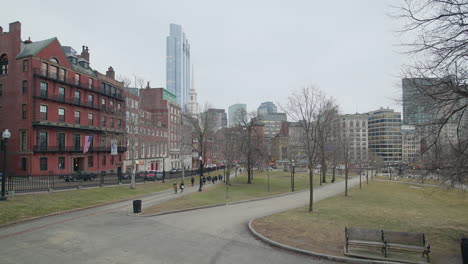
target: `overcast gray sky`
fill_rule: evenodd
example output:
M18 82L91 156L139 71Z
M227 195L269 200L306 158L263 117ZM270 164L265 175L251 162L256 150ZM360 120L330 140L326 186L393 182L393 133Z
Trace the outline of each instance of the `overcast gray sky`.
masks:
M129 76L137 75L151 82L152 87L165 87L165 71L166 37L169 32L169 23L181 24L191 44L191 54L195 72L195 86L198 92L200 103L209 102L215 107L227 109L229 105L239 102L246 103L249 110L255 110L262 101L284 102L291 90L306 85L316 85L330 95L336 97L344 113L365 112L382 107L401 108L393 99L399 96L399 72L404 57L397 52L398 37L394 32L397 28L396 22L385 15L389 12L389 4L397 4L399 0L337 0L333 1L303 0L276 1L272 0L240 0L224 1L220 0L114 1L73 1L73 6L67 1L21 1L2 2L1 26L8 32L8 22L21 21L23 40L29 37L35 41L57 36L62 45L70 45L80 52L82 44L89 46L91 57L91 66L101 72L105 72L108 66L113 66L117 74Z

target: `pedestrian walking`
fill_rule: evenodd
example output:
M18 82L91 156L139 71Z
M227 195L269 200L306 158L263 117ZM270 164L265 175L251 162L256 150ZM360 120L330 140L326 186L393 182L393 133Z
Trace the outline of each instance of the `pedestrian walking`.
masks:
M212 180L211 176L208 176L207 178L208 182L211 182Z
M194 182L195 180L193 176L191 178L191 182L192 188L194 186Z
M212 184L216 183L215 182L215 177L213 177L212 180Z
M179 187L181 191L182 194L184 189L185 188L184 183L185 182L181 182Z
M205 185L206 183L206 178L204 175L202 178L202 184Z
M221 181L222 179L222 177L219 173L218 178L218 180Z
M177 194L178 186L177 188L177 184L175 181L173 184L173 188L175 192L175 194Z

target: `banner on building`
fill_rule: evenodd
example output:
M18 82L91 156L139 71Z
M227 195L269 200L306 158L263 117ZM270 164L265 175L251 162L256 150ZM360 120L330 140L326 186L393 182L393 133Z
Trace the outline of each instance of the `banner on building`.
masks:
M85 136L85 142L84 146L83 153L87 153L89 150L89 146L90 148L93 138L93 136Z
M111 140L111 155L117 155L117 140L113 139L115 140Z

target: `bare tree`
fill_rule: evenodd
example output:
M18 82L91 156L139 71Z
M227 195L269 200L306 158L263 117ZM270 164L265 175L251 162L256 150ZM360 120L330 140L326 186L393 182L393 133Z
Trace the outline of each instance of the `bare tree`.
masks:
M324 117L322 115L330 99L319 89L312 87L305 87L292 93L288 98L287 104L283 107L281 107L284 111L291 119L299 124L303 133L303 138L305 150L307 157L309 173L310 196L309 199L309 211L313 212L313 172L317 158L318 140L319 126L322 124L321 121Z
M261 150L263 143L263 135L259 126L258 119L255 112L253 112L247 115L244 110L241 110L236 113L238 116L238 120L240 120L241 145L241 151L245 159L247 168L247 183L250 184L252 183L253 175L253 166L255 162L255 155L258 155Z
M322 182L326 183L326 175L328 167L327 162L329 158L332 154L332 147L331 143L332 133L332 125L334 120L337 116L338 111L338 107L335 103L335 100L332 98L327 98L323 103L320 109L321 112L317 115L317 140L318 150L320 165L321 176L320 185Z
M468 54L468 3L464 0L405 0L401 6L395 8L396 12L392 15L405 23L401 30L404 38L410 40L403 44L406 52L411 58L412 63L403 68L404 86L412 87L412 92L403 98L404 108L407 101L424 108L422 112L429 117L421 124L425 139L426 146L423 152L427 160L428 156L439 155L447 156L448 162L441 163L439 158L436 163L430 163L429 169L444 176L452 183L457 182L461 183L465 181L468 170L466 166L466 158L468 154L468 134L466 130L468 126ZM448 141L444 139L444 134L447 129L455 126L456 134ZM424 152L434 152L428 155ZM441 148L448 151L441 152Z
M218 137L218 143L222 146L220 146L222 157L224 161L226 167L226 171L225 180L226 185L230 185L230 180L231 170L233 165L236 160L239 160L240 156L240 149L241 133L239 127L235 127L231 128L224 128L219 131L220 137Z

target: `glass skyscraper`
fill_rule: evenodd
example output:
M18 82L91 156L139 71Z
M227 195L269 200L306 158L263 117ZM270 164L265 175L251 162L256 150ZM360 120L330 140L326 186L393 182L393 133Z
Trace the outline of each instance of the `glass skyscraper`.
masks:
M190 87L190 45L180 25L170 24L170 34L167 38L166 57L166 89L175 94L177 102L180 105L184 112L187 112L187 105Z

